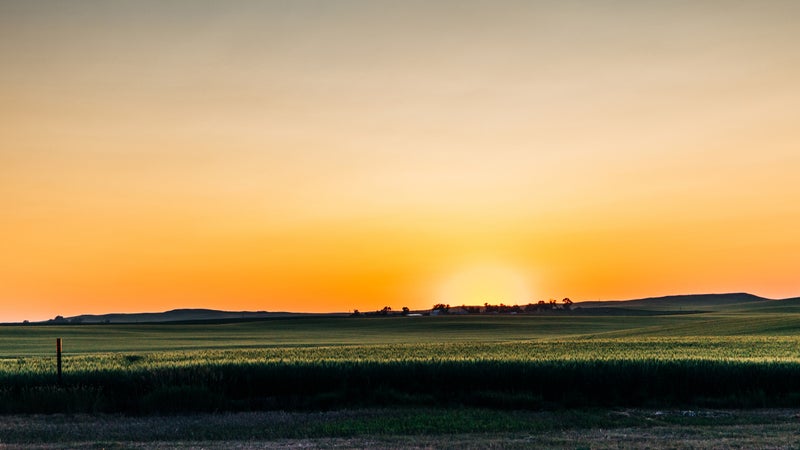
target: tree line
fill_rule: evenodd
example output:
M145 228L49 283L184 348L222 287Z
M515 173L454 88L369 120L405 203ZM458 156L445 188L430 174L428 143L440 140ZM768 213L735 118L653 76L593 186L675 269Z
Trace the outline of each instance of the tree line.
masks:
M350 316L357 317L365 316L369 317L390 316L427 315L439 315L488 314L513 314L534 313L552 311L568 311L572 310L573 301L568 298L563 298L560 302L554 299L551 299L547 301L541 300L535 303L529 303L525 305L507 305L503 303L497 304L472 305L451 306L450 304L438 303L434 304L430 310L416 311L411 311L406 305L399 311L393 311L390 306L385 306L379 310L361 313L357 308Z

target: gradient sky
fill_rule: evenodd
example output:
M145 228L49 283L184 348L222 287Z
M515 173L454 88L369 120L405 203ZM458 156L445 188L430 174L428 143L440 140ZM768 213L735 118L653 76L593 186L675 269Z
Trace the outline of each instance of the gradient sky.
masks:
M3 1L0 11L0 321L41 320L60 314L157 311L188 306L235 310L339 311L430 307L434 303L524 303L547 298L620 299L671 294L744 291L775 298L800 296L800 2L794 1L270 1Z

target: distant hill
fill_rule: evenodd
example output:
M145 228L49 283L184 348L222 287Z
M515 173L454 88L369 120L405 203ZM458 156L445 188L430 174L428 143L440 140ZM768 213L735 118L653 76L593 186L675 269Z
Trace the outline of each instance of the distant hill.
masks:
M653 316L672 315L695 314L709 312L703 310L686 308L681 310L646 308L635 309L623 307L613 307L597 306L595 307L575 308L569 311L557 311L563 314L587 316Z
M291 313L258 311L254 312L247 311L233 312L208 309L176 309L171 311L152 313L118 313L98 315L87 314L59 319L51 319L48 323L82 323L86 324L95 323L146 323L200 321L233 320L244 319L258 319L296 315Z
M746 293L728 293L726 294L711 294L679 295L615 301L587 301L574 303L571 313L581 315L644 315L683 314L718 311L733 312L783 312L800 313L800 298L773 300ZM97 315L88 314L69 317L60 317L39 323L52 324L80 323L87 324L116 323L146 323L193 322L255 320L284 317L296 317L314 315L323 316L344 316L348 314L323 314L257 311L242 311L236 312L207 309L177 309L164 312L148 313L120 313Z
M729 293L725 294L712 294L678 295L619 301L589 301L576 303L575 307L588 308L628 308L666 310L680 310L684 309L699 310L713 310L735 306L750 305L766 305L781 301L772 300L746 293Z
M741 312L756 313L760 312L767 313L800 313L800 298L788 298L790 299L774 300L770 300L763 302L753 302L731 305L725 308L725 311L734 312Z

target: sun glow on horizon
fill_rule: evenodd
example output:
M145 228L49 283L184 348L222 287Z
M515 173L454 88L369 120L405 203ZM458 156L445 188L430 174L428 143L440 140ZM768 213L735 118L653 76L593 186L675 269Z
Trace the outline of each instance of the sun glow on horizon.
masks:
M488 304L505 304L510 305L534 302L530 275L525 271L507 264L496 262L484 262L465 266L455 271L440 283L436 298L437 303L449 304L453 306L460 305L467 305L471 306Z

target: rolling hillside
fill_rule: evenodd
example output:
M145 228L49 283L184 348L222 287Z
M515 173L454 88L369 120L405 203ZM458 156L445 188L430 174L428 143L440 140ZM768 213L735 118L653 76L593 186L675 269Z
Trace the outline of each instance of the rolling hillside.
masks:
M575 307L588 308L625 308L681 311L682 310L713 311L719 311L733 307L748 306L761 306L768 307L773 305L777 306L780 301L772 300L746 293L730 293L726 294L706 294L669 296L620 301L591 301L576 303Z
M558 313L577 315L605 315L636 316L680 314L711 312L750 313L800 313L800 298L773 300L746 293L730 293L726 294L706 294L669 296L617 301L588 301L575 303L572 310ZM76 323L91 324L114 323L153 323L176 322L233 321L298 316L332 315L325 314L255 311L242 311L236 312L205 309L176 309L164 312L140 313L119 313L96 315L88 314L50 320L43 323ZM343 313L334 315L347 315Z
M92 315L88 314L64 318L63 321L71 323L145 323L168 322L205 321L247 319L257 319L290 315L289 313L272 313L264 311L249 312L249 311L234 312L205 309L176 309L171 311L152 313L117 313L98 315ZM56 322L54 319L49 322Z

